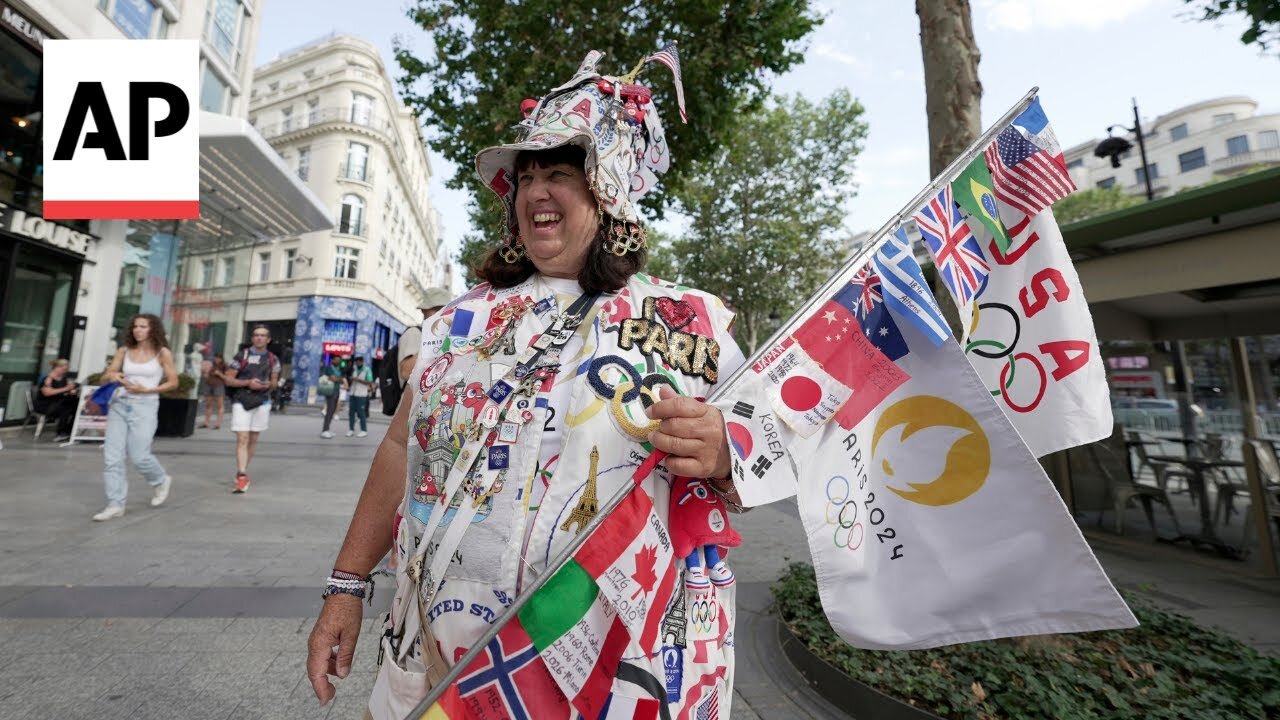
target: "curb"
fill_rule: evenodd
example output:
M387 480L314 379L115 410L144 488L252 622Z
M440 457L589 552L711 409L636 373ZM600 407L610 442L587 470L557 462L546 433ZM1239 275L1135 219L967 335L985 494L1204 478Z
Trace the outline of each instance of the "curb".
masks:
M775 616L777 624L778 642L786 656L818 695L853 718L873 718L877 720L945 720L938 716L900 701L868 686L850 677L808 649L804 642L797 638L780 616Z

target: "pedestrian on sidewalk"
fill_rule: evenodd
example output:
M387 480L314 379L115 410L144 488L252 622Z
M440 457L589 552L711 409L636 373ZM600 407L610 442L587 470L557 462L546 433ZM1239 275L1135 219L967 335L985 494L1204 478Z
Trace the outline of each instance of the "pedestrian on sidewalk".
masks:
M128 488L125 462L126 454L153 489L151 504L155 508L166 502L171 486L171 478L152 453L151 447L158 421L159 394L178 387L177 373L160 318L152 314L139 314L130 319L124 345L118 348L108 368L101 377L101 383L120 382L121 386L109 403L104 443L104 480L108 505L91 519L98 522L124 516Z
M79 402L79 385L68 377L69 361L64 358L58 358L51 365L51 369L39 385L34 401L34 411L45 415L48 422L56 423L55 443L69 439L75 415Z
M236 455L237 467L236 477L232 492L238 494L246 492L250 482L247 471L253 456L260 433L268 428L271 405L269 401L270 391L277 383L280 372L280 363L276 355L267 349L271 339L270 332L265 326L259 325L252 330L250 347L244 349L234 358L225 374L227 387L236 388L232 409L232 429L237 439Z
M212 361L203 378L205 389L204 397L205 403L205 410L204 421L200 427L205 428L209 427L211 412L216 406L216 424L212 425L213 429L219 429L223 420L226 389L226 382L224 374L228 368L225 359L221 356L215 356Z
M367 436L367 423L371 391L374 385L374 379L371 369L365 367L363 356L356 356L350 380L348 423L350 427L346 437L356 436L362 438ZM356 433L355 428L357 418L359 419L360 431Z
M317 388L317 393L325 399L324 419L321 437L330 440L334 435L329 429L337 408L342 389L346 386L346 380L339 365L337 356L331 356L328 364L322 369Z
M400 379L402 384L406 382L413 368L421 348L423 334L420 326L412 326L403 333L397 346L397 360ZM451 291L438 287L427 288L419 308L422 313L422 319L424 323L439 312L452 298Z
M336 694L328 675L348 678L375 564L390 550L398 556L394 596L381 639L380 665L366 717L375 720L401 719L537 577L551 572L548 562L593 520L600 502L638 484L655 521L639 534L674 546L678 517L671 507L693 502L709 525L727 528L726 511L738 505L725 423L720 410L699 400L746 361L729 331L734 316L716 296L644 275L647 239L631 195L616 188L652 188L654 163L669 156L649 89L594 72L601 53L592 51L573 80L534 104L522 125L535 141L486 149L477 156L478 176L505 201L507 227L475 270L484 282L442 311L442 322L427 325L422 352L442 343L420 362L376 455L324 592L324 604L308 641L307 678L322 704ZM654 627L615 644L608 617L592 604L607 592L580 568L565 567L553 606L534 621L550 641L582 623L571 643L602 641L593 682L570 702L552 683L536 704L539 720L602 715L598 708L611 698L634 697L638 674L653 681L672 718L718 706L731 715L736 585L727 565L688 556L643 564L648 547L615 562L625 580L611 586L653 623L627 619L626 628ZM541 671L582 686L572 662L545 663ZM571 402L594 394L611 411L570 413ZM621 322L638 338L663 336L663 347L604 330ZM624 548L636 534L586 545L604 556L608 542ZM460 705L488 700L462 682ZM663 467L639 463L653 448L666 454ZM622 117L621 96L645 107ZM689 583L690 576L709 564L708 582ZM634 664L620 662L625 648L635 650ZM570 107L577 114L578 122L562 122ZM674 475L689 479L676 492Z

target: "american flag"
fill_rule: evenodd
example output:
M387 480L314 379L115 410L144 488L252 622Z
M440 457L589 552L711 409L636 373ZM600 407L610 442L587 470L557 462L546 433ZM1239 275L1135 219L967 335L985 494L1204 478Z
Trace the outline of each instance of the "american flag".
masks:
M945 283L961 307L967 304L984 286L990 270L977 240L962 217L959 207L954 201L949 184L915 216L920 231Z
M718 695L719 693L713 688L709 696L696 710L696 720L719 720Z
M682 122L687 122L687 117L683 92L681 68L676 42L668 42L661 50L647 57L646 62L658 62L668 67L673 72L676 92L678 109Z
M1036 98L1030 107L1001 132L985 152L987 163L992 175L995 195L1002 202L1032 217L1058 200L1064 198L1076 189L1070 177L1055 136Z

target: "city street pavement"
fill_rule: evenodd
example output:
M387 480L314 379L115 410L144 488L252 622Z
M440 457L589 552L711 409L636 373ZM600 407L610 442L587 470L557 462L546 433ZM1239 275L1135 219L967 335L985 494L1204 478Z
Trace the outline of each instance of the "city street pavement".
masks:
M367 438L344 438L345 422L335 418L336 438L321 440L319 410L295 406L285 415L274 415L250 471L253 482L247 495L232 495L234 439L229 431L200 430L190 439L156 439L155 451L174 479L171 497L162 508L149 508L150 489L133 473L127 514L121 519L96 524L88 518L103 506L100 445L63 447L7 431L0 463L0 645L0 719L179 718L229 720L233 718L359 718L373 680L376 658L374 619L391 599L388 584L380 584L351 676L339 683L337 700L319 708L304 677L305 641L320 602L319 594L387 418L375 415ZM809 559L796 507L790 500L733 518L745 541L730 559L739 579L738 666L732 716L737 720L847 717L813 692L780 651L768 585L781 575L789 561ZM1116 584L1208 625L1217 626L1266 652L1280 655L1280 581L1258 577L1256 566L1160 543L1136 530L1124 538L1090 529L1085 533ZM1141 512L1134 510L1127 527L1144 528Z
M374 415L367 438L345 438L345 417L334 418L335 439L320 439L321 416L317 408L292 406L286 415L273 415L249 472L253 482L245 495L232 495L234 439L230 431L199 430L190 438L157 438L154 451L174 479L170 499L159 509L149 507L150 489L132 470L126 516L100 524L89 520L104 504L100 445L87 443L63 449L45 438L33 444L30 432L5 434L0 466L0 648L0 719L137 718L243 719L360 718L376 670L376 619L390 601L390 583L380 583L366 621L352 675L339 683L336 702L319 708L304 676L305 642L321 603L320 594L373 454L390 418ZM732 718L846 718L814 693L778 650L768 587L790 560L808 557L794 504L759 509L735 521L747 542L731 559L739 578L738 671Z

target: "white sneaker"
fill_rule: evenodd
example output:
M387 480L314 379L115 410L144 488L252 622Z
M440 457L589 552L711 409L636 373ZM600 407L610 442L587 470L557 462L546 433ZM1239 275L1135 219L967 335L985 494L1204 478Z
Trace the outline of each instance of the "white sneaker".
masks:
M164 479L160 485L154 487L153 496L150 502L152 507L159 507L166 501L170 491L171 483L171 477L166 475Z
M346 434L346 437L353 437L355 433L354 432L349 430Z
M688 568L685 577L685 584L688 589L695 590L701 590L710 587L710 583L704 569L700 566Z
M332 439L334 436L332 432L325 430L319 436L326 439Z
M93 521L104 521L116 518L121 517L125 514L125 510L124 506L113 504L108 504L103 510L92 516Z
M356 437L360 438L364 438L369 434L365 431L361 431L356 434Z

